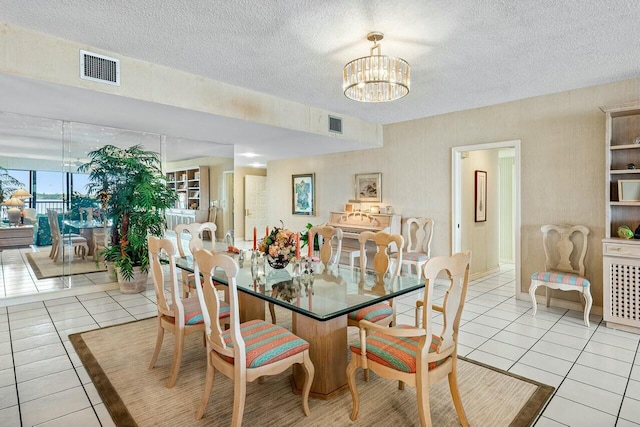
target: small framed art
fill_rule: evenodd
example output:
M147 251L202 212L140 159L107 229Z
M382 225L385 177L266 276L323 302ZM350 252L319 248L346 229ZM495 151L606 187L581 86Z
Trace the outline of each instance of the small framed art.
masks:
M292 175L292 214L297 215L302 215L315 216L315 176L314 172L309 174L302 174Z
M362 202L381 202L381 173L371 173L367 174L355 174L355 200Z
M475 222L482 222L486 221L487 195L487 171L475 170Z

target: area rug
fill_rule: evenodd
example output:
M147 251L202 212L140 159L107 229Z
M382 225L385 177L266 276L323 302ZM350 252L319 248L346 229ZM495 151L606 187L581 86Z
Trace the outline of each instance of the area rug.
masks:
M165 388L172 360L173 334L166 334L161 353L155 368L149 371L148 366L155 343L157 320L153 318L71 335L70 339L117 426L225 426L230 424L233 404L233 383L221 373L216 374L213 392L203 420L195 420L195 414L203 392L206 367L206 356L201 334L186 336L183 361L176 385L171 389ZM360 398L359 418L353 423L349 418L352 407L352 399L348 391L329 401L310 399L311 417L304 417L300 396L292 393L289 376L285 373L248 384L243 422L244 426L346 426L406 426L419 424L415 389L408 386L398 391L397 382L381 379L372 372L370 382L364 382L360 371L357 375L357 385ZM459 358L459 385L465 411L472 426L531 426L551 396L555 388L466 359ZM460 426L451 398L447 381L443 380L432 387L430 397L433 426ZM284 319L282 326L289 327L291 315L278 307L278 319ZM349 327L349 343L357 340L357 330Z
M75 256L71 262L66 257L63 263L59 257L57 264L48 256L48 250L40 252L29 252L25 254L28 261L37 278L41 279L72 275L83 274L106 271L106 267L102 264L97 265L91 256L84 259Z

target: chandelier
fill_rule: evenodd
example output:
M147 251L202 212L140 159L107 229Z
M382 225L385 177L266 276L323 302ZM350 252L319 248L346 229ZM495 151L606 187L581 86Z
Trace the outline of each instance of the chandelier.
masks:
M343 88L345 96L353 100L364 102L384 102L400 99L409 93L410 81L410 66L405 60L395 57L381 55L381 48L378 42L383 39L383 32L372 32L367 35L367 39L373 42L373 47L370 48L370 56L359 58L351 61L344 66L343 75ZM376 48L378 55L372 54Z

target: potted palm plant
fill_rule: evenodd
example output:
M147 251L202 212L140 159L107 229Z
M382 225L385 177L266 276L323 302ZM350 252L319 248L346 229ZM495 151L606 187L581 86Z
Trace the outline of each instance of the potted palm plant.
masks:
M24 184L10 175L6 169L0 166L0 203L6 199L10 198L13 192L21 187L24 187Z
M166 226L165 209L173 207L177 197L175 192L167 187L165 177L162 172L159 153L145 150L139 144L126 149L111 145L107 145L88 154L90 161L79 167L78 172L89 172L88 191L98 193L108 217L112 223L111 247L104 250L107 259L114 260L121 291L125 293L141 292L145 289L149 267L147 239L148 235L163 236Z

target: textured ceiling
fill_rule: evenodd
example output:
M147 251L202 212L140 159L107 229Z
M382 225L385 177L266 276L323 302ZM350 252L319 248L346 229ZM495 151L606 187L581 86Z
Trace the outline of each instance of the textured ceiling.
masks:
M79 2L56 0L35 3L22 0L0 0L0 20L123 55L183 70L220 81L382 124L386 124L640 76L640 2L636 0L540 0L534 1L492 0L430 1L422 0L394 2L373 0L351 1L286 0L274 1L236 0L138 0L120 1L86 0ZM364 39L367 33L374 30L383 32L382 53L402 57L411 64L411 93L401 100L383 104L364 104L348 100L341 92L342 65L354 58L367 55L372 44Z

